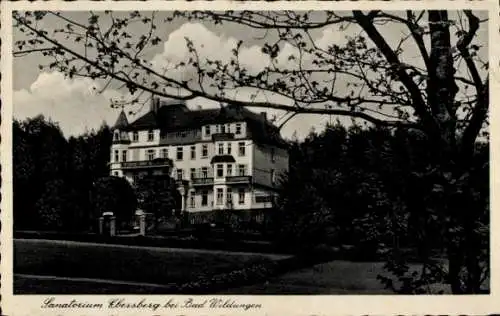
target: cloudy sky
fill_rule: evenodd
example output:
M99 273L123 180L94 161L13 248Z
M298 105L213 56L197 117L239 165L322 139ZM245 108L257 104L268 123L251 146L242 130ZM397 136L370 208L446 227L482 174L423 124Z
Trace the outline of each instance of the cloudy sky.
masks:
M40 71L38 65L43 62L42 55L32 54L22 57L15 57L14 62L14 117L20 119L42 114L59 123L66 136L77 135L89 129L98 128L103 121L113 125L119 111L110 107L110 99L118 100L125 92L112 87L107 88L101 93L97 93L104 83L84 78L66 79L61 73ZM266 33L233 24L226 24L220 27L193 21L189 22L178 20L171 23L161 24L161 37L164 44L153 47L146 52L146 58L161 67L166 61L179 61L186 57L185 37L190 38L205 56L224 60L229 58L230 52L239 39L245 42L242 56L249 68L266 63L266 58L261 52L260 43L257 39L263 37ZM311 115L304 115L293 118L281 131L286 138L295 134L301 139L313 128L320 130L328 121L338 119L334 117ZM320 46L345 43L346 37L359 33L359 28L353 24L347 31L339 32L337 25L318 30L313 33L316 43ZM405 33L402 29L388 28L381 25L380 29L390 44L395 45ZM197 99L187 102L191 108L202 107L213 107L218 105L203 99ZM64 13L74 19L84 21L89 17L87 12ZM477 41L486 44L487 34L483 28L478 35ZM130 108L126 110L139 111L136 115L129 116L129 120L134 120L144 113L145 109ZM285 64L285 56L289 56L293 49L286 46L280 50ZM51 29L57 26L47 21L46 28ZM269 117L282 115L275 111L269 113ZM14 41L20 37L14 29ZM410 46L408 54L416 54ZM343 117L342 121L348 124L350 120ZM138 27L137 31L138 35L142 30ZM279 103L287 100L274 100Z

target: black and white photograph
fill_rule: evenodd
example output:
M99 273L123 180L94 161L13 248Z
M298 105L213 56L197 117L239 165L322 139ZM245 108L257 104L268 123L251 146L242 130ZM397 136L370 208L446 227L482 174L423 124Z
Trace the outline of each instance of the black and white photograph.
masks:
M10 81L10 103L2 102L2 133L7 130L10 153L2 147L2 181L2 202L10 201L11 209L2 209L2 229L10 227L11 282L7 285L2 272L2 289L8 287L14 297L43 297L36 308L80 307L59 296L182 295L178 307L211 306L234 310L247 308L231 298L250 294L255 300L272 295L329 296L458 295L492 297L490 218L493 175L490 171L490 106L491 32L498 33L498 26L491 27L491 18L497 19L498 12L476 2L468 7L382 6L338 9L327 3L310 9L265 5L199 6L151 9L146 2L128 8L97 6L41 9L6 7L9 27L11 73L1 78ZM127 307L125 301L114 299L115 308ZM201 301L197 295L222 298ZM6 246L2 238L2 267Z

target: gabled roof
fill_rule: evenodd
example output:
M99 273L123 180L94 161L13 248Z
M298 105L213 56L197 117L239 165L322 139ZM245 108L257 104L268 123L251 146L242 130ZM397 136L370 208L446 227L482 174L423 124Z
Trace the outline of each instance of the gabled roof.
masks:
M128 127L129 125L129 124L128 120L124 111L122 110L119 115L116 122L113 127L113 129L124 129Z
M162 133L200 128L201 126L209 124L220 124L238 121L246 121L252 138L256 143L277 145L282 147L287 146L286 142L281 138L278 128L268 121L266 118L243 107L230 105L214 109L208 109L190 110L183 104L171 104L159 107L156 111L151 111L129 124L127 128L129 130L160 129Z

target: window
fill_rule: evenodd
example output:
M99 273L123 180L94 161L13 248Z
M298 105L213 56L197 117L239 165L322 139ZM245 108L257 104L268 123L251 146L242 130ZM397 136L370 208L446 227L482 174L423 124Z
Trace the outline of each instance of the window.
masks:
M203 206L207 206L208 204L208 192L209 191L205 190L203 191L202 192L202 198L201 205Z
M260 196L256 196L255 198L255 202L258 203L268 203L272 202L272 196L266 195L262 195Z
M241 188L240 190L239 188L238 195L238 203L240 204L244 204L245 202L245 189Z
M119 175L118 171L115 171L114 174L114 176L118 177Z
M201 170L202 174L202 178L208 178L208 167L202 167Z
M154 141L154 130L149 130L148 133L148 141Z
M192 146L191 145L190 150L191 155L190 155L192 160L196 159L196 146Z
M202 158L204 158L208 157L208 145L202 145Z
M223 193L223 189L221 188L217 188L217 196L216 200L217 205L223 205L223 197L224 199Z
M211 134L211 127L209 126L205 126L205 136L209 137Z
M246 174L246 165L241 164L239 165L238 166L238 176L245 176Z
M120 138L119 131L116 131L113 136L113 140L116 141L120 140Z
M194 192L191 192L190 195L190 203L189 203L191 208L194 208L195 206L195 196Z
M177 147L176 158L178 160L183 160L183 147Z
M190 171L190 179L194 179L195 177L196 170L195 168L191 168Z
M235 126L235 134L237 135L241 135L242 133L242 125L241 123L237 123Z
M148 160L154 160L155 158L155 150L153 149L148 149L146 153L147 159Z
M162 148L161 153L161 158L168 158L168 148Z
M227 176L232 176L233 165L231 164L227 164L227 170L226 172Z
M139 140L139 133L136 131L134 131L132 135L132 138L133 142L138 142Z
M218 153L219 155L223 155L224 153L224 145L223 143L219 143L218 146Z
M228 206L231 206L232 204L232 190L231 188L227 188L226 195L226 202Z
M122 153L122 161L125 162L127 161L127 150L123 150Z
M176 170L177 174L177 180L182 180L183 178L183 169L178 169Z
M227 143L227 154L230 155L231 155L232 148L231 147L231 142Z
M218 125L217 126L217 133L225 133L226 131L225 125L221 124L220 124Z
M239 156L245 156L245 142L239 142L238 145L238 150Z
M216 173L218 178L222 178L223 176L223 164L217 164L216 167L216 171L217 169Z
M114 152L114 160L115 162L119 162L119 152L120 151L116 150Z

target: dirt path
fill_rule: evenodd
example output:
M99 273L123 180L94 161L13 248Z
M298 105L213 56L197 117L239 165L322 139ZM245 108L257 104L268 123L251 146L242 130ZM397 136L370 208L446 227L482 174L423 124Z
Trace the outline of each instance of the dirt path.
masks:
M268 258L272 260L278 260L291 257L291 255L262 253L244 252L238 252L219 250L212 250L188 248L174 248L160 247L144 246L128 245L110 244L96 243L73 241L57 240L35 239L13 239L17 242L21 242L37 243L58 245L93 246L105 248L124 249L137 249L137 248L154 251L163 252L191 253L206 254L218 254L240 256L259 256Z
M47 275L20 274L14 274L15 279L16 278L33 280L42 281L60 281L75 282L92 283L96 283L106 285L114 285L137 286L143 287L164 288L168 288L169 284L159 284L138 282L113 280L108 279L94 278L68 277L53 276Z

